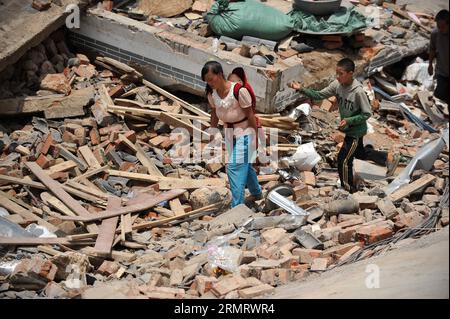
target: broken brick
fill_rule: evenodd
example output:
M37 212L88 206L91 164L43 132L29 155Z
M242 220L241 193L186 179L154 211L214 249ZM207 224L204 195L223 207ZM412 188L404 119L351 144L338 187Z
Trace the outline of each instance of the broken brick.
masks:
M120 268L120 266L118 263L105 260L98 269L97 272L102 275L109 276L116 273Z
M49 9L51 5L51 1L47 0L33 0L32 5L33 8L39 11L44 11Z
M58 269L56 265L49 261L38 257L33 257L35 258L21 260L16 266L10 277L9 281L11 285L15 288L34 290L38 290L44 288L48 283L54 280Z
M314 258L316 258L320 257L322 252L321 250L311 249L300 248L296 248L292 251L292 255L299 256L299 262L302 264L311 264Z
M315 186L316 184L316 178L313 172L305 171L303 172L302 173L302 179L306 185Z
M312 263L311 266L310 271L324 271L326 270L328 266L329 260L328 258L315 258Z
M89 133L90 139L92 145L96 145L100 144L100 135L97 129L98 128L92 128Z
M281 228L273 228L262 233L261 236L262 239L269 244L272 245L276 243L285 237L286 230Z
M46 155L52 145L53 147L55 142L52 136L52 134L48 134L46 139L40 151L42 154Z
M202 295L203 295L212 289L214 282L215 284L218 280L218 279L214 277L210 277L201 275L197 275L195 279L196 284L196 288L199 294Z
M51 156L46 156L42 154L40 154L36 161L37 164L43 169L45 169L51 166L53 161L53 158L49 157Z
M387 238L392 237L393 233L392 227L385 223L381 223L379 224L371 225L359 228L356 234L357 240L365 244L365 245L369 245Z

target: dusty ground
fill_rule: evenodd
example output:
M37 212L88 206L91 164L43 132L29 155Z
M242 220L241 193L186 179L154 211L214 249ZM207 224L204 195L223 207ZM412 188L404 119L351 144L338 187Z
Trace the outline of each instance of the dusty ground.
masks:
M401 298L449 298L449 232L448 228L413 241L397 249L392 250L385 255L372 258L329 271L320 275L311 276L304 281L291 283L285 286L277 288L275 294L271 298L291 299L304 298L356 298L360 299L381 298L392 299ZM371 270L374 264L379 267L379 288L371 289L366 288L366 280L373 272L369 273L365 270Z

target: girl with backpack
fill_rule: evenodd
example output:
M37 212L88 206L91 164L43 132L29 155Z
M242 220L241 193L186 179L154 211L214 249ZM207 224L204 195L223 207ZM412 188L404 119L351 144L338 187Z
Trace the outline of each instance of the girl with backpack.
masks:
M211 110L211 128L217 128L219 119L224 123L227 149L229 153L227 171L232 197L232 207L245 203L245 187L247 186L252 196L247 202L255 201L262 198L262 191L257 179L256 173L252 166L253 161L256 156L256 140L257 124L255 115L252 105L252 97L248 88L236 83L231 82L225 79L222 67L217 61L209 61L204 66L201 72L202 80L206 82L206 94ZM235 90L236 85L243 86Z

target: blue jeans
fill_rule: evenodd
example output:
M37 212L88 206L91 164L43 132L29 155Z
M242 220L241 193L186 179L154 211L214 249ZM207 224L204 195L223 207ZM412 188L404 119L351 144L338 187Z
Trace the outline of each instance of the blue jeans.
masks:
M252 166L253 159L255 154L251 154L249 158L249 144L252 137L248 135L243 136L238 138L234 144L229 159L227 170L232 196L232 208L245 202L245 187L247 186L251 194L255 196L260 195L262 192L261 188L258 182L256 173ZM229 150L231 145L227 142L227 146Z

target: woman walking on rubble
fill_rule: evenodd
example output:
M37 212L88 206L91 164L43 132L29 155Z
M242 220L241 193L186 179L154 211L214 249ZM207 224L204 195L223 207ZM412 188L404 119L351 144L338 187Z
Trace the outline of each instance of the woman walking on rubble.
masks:
M225 139L227 150L229 155L228 160L227 171L232 197L232 208L245 202L245 187L247 186L252 196L247 201L248 203L262 198L262 191L257 179L256 173L252 166L254 160L256 155L256 137L257 127L255 115L252 106L252 98L247 88L243 87L239 90L238 96L235 96L234 89L236 84L225 79L221 64L215 61L210 61L205 64L201 72L202 80L206 82L206 94L211 111L211 128L217 128L219 119L224 123L225 131Z

